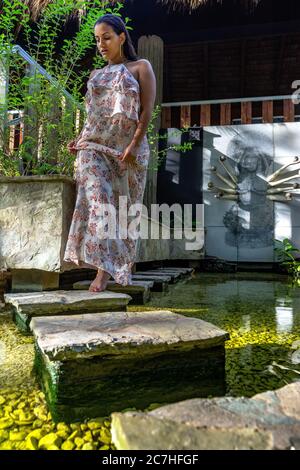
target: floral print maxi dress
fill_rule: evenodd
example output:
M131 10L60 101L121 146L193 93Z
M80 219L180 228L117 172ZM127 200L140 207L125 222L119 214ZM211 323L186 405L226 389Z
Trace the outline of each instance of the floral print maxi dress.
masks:
M104 219L100 207L104 203L112 203L116 212L116 227L119 222L119 196L127 196L127 210L133 204L142 204L150 152L146 134L139 147L135 165L130 165L117 159L131 142L138 124L140 105L140 91L138 83L124 63L108 65L102 69L94 71L87 84L86 103L87 118L76 144L77 154L75 164L75 175L77 194L75 207L64 256L64 260L81 267L100 268L108 272L118 284L127 285L132 283L131 270L135 260L138 239L120 237L117 229L115 238L99 238L99 230L103 229ZM141 216L141 212L136 212L136 216Z

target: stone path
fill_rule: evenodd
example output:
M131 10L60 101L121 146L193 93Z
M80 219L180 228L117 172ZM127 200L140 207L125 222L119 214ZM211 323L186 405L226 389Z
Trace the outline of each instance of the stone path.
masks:
M107 290L111 290L115 292L120 292L129 294L132 298L132 304L144 304L150 300L151 291L168 292L168 284L174 283L187 278L194 272L194 268L180 267L166 267L164 268L159 268L148 270L135 272L132 276L133 284L132 286L121 286L110 280L107 287ZM83 289L87 290L91 282L90 280L73 283L73 289ZM142 286L144 286L144 292L142 287Z

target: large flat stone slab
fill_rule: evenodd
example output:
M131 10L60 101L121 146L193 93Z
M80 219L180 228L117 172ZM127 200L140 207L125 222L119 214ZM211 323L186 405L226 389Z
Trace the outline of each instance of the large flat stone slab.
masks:
M154 282L152 281L132 281L132 284L127 286L123 286L113 281L108 281L107 285L106 290L116 292L128 294L132 297L132 304L143 304L147 303L150 299L151 294L150 290L153 286ZM88 280L83 281L79 281L73 284L73 290L88 290L90 285L92 281Z
M207 349L222 345L229 337L227 332L209 323L197 318L186 317L167 310L159 310L157 311L135 312L114 311L80 315L61 315L57 317L50 316L33 318L30 325L38 345L42 352L47 355L49 359L65 361L77 358L112 355L143 355L178 349L185 350L196 347L200 349Z
M114 310L126 309L127 304L131 299L130 295L108 291L97 292L73 291L68 291L58 290L60 291L39 292L12 294L4 294L5 303L13 307L14 317L15 321L22 331L29 333L29 325L32 318L38 316L43 316L60 315L95 312L99 312L107 310L116 311Z
M211 324L195 318L186 317L167 311L131 312L122 311L54 317L37 317L32 319L30 326L34 334L36 351L35 367L41 384L45 392L48 404L54 420L69 420L102 415L129 407L146 408L150 403L162 401L173 402L181 399L210 394L217 395L224 393L224 343L229 337L227 333Z
M279 390L260 394L250 398L237 398L227 397L208 399L193 399L161 407L149 413L129 412L124 414L116 413L112 415L112 440L118 450L136 450L141 449L166 450L177 449L190 450L257 449L291 449L300 434L300 381L286 386ZM140 434L140 428L148 430Z

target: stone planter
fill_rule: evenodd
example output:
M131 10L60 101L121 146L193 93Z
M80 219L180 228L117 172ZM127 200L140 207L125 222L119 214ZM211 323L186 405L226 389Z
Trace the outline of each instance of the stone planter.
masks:
M72 178L58 175L41 176L0 177L0 270L10 269L12 273L12 290L17 291L40 290L58 287L59 279L59 273L69 268L63 263L63 257L75 201L75 183Z
M45 176L0 177L0 270L10 270L12 274L12 292L40 291L50 289L59 289L59 273L76 267L63 261L64 253L75 203L76 189L75 181L69 177L57 175ZM140 239L138 244L136 262L176 259L191 259L198 260L203 257L203 249L189 251L185 249L185 239L177 240L174 236L174 231L171 230L170 239L159 238L155 239ZM141 223L141 232L146 233L148 227L153 223L162 227L162 234L165 228L149 217L142 216Z

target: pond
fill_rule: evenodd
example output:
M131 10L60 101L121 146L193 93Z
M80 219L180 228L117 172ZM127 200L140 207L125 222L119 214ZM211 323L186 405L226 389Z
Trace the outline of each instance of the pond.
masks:
M174 312L203 319L229 332L231 338L226 344L226 395L250 397L257 393L278 388L300 378L300 367L295 358L295 342L300 339L300 288L291 286L286 277L268 273L250 273L231 274L195 273L192 278L172 285L167 293L153 293L151 301L145 306L129 306L127 310L134 311L161 309L169 309ZM87 422L67 425L63 423L54 424L47 409L43 393L38 388L32 370L34 354L32 337L21 336L7 313L1 313L0 318L0 449L46 448L83 449L111 449L110 434L110 422L107 416ZM151 409L159 404L149 404Z

